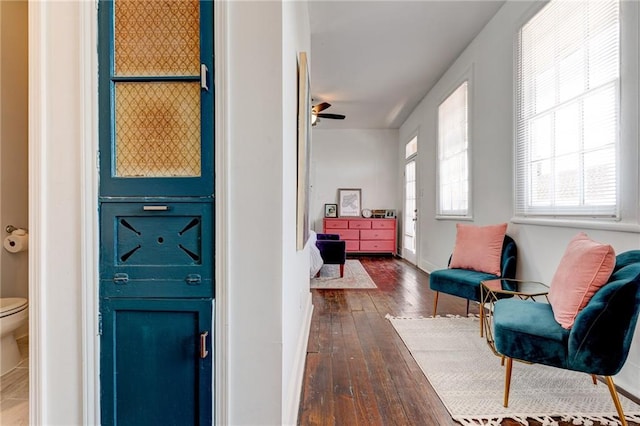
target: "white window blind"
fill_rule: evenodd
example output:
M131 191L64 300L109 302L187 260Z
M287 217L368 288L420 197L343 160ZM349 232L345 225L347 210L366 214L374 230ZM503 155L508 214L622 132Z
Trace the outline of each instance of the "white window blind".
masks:
M468 82L465 81L446 99L440 105L438 109L438 180L439 184L438 199L438 214L442 216L465 216L469 214L468 129Z
M520 29L517 52L516 185L516 216L569 216L618 217L617 155L619 134L619 58L620 54L619 5L617 1L552 1Z

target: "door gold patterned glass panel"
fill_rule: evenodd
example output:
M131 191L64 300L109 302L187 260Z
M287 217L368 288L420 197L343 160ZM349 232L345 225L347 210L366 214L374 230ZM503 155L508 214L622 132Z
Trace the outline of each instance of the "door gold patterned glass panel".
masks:
M115 84L115 175L121 177L173 177L200 176L201 171L200 82L120 82Z
M134 0L116 0L114 4L115 8L115 58L114 69L116 75L137 75L142 76L173 75L198 75L200 71L200 5L198 0L175 1L177 0L154 0L148 1Z
M201 151L201 75L200 4L199 0L114 0L114 34L113 83L114 109L113 170L115 177L135 178L198 177L202 176Z

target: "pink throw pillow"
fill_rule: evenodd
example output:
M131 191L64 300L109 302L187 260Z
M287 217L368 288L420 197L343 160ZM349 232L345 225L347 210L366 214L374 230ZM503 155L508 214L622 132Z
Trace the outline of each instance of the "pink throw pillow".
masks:
M548 297L556 320L563 328L570 329L574 323L576 316L587 304L597 290L606 284L615 266L615 251L610 245L596 242L590 239L584 232L580 232L570 242L553 277Z
M501 276L501 260L503 243L507 227L507 223L485 226L478 226L463 224L457 224L457 230L456 241L449 268L469 269Z

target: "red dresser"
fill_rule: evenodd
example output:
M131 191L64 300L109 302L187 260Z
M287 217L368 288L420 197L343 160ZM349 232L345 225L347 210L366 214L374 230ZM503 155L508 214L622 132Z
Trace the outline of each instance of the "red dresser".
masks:
M397 240L396 219L348 218L324 218L324 233L339 234L342 240L346 240L346 248L348 253L385 253L396 254Z

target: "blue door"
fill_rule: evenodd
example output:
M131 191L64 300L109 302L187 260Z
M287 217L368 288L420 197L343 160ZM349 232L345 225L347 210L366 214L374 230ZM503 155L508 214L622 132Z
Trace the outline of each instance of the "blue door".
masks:
M99 82L100 182L99 186L100 252L101 422L105 425L207 425L213 422L213 355L214 260L213 81L213 9L211 1L187 0L158 1L100 0L99 5Z
M184 299L115 299L102 299L102 338L101 405L103 425L191 425L210 424L212 416L212 353L211 343L212 305L211 299L190 300Z

